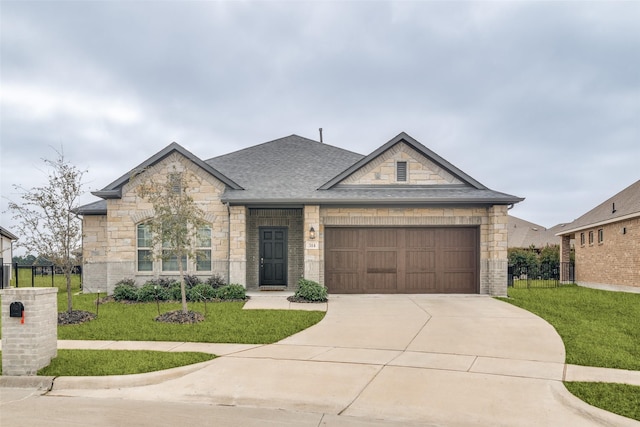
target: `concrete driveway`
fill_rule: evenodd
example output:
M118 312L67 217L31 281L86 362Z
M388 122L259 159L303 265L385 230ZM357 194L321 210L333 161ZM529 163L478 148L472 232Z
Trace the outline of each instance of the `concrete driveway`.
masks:
M122 399L151 403L224 405L285 411L289 414L323 414L322 425L352 425L353 419L384 420L400 424L413 422L429 425L457 426L638 425L637 422L589 406L568 393L562 384L565 355L562 340L549 324L529 312L485 296L376 295L368 296L331 295L326 318L315 326L275 344L262 346L227 346L224 356L202 364L195 370L156 374L154 384L128 387L121 383L118 388L87 378L58 378L49 396L74 396L79 398Z

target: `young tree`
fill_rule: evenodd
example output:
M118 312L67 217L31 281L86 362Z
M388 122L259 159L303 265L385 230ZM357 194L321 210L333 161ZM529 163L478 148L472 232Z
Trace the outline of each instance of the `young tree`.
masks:
M66 278L67 300L67 311L72 313L71 275L75 260L73 254L81 245L81 222L74 212L77 207L78 200L82 193L82 179L85 172L80 170L65 159L62 151L55 150L58 157L54 160L42 159L49 169L47 173L48 182L45 186L37 187L27 190L20 186L14 185L15 189L21 192L22 203L9 202L9 209L18 223L17 230L21 236L17 244L25 248L30 252L39 254L61 269Z
M199 230L207 224L203 220L205 213L196 203L189 193L189 182L187 173L177 171L175 167L166 176L162 176L157 179L150 177L138 186L137 192L140 197L153 205L154 216L147 223L153 248L153 258L164 262L173 261L177 263L180 276L181 298L183 313L188 313L185 284L185 268L184 264L188 258L194 259L197 255L195 244ZM194 175L190 175L193 180L198 178Z

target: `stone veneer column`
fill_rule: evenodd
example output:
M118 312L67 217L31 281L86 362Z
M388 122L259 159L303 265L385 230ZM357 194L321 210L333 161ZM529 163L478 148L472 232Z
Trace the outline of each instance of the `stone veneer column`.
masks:
M12 288L0 290L0 295L2 299L2 374L8 376L36 376L38 370L49 365L52 359L57 356L57 288ZM10 317L9 312L11 302L21 301L24 306L24 323L20 322L22 318Z
M229 264L229 283L240 284L246 287L246 259L247 261L246 248L247 244L246 239L246 220L247 214L245 206L230 206L230 226L229 239L230 243Z
M491 295L502 296L506 296L507 292L508 254L507 255L508 239L508 219L507 206L503 205L495 205L487 209L489 222L487 239L488 259L484 260L486 270L485 281L486 279L485 289Z
M323 233L320 228L320 209L319 205L304 205L304 212L303 238L304 244L304 278L310 280L322 283L321 272L322 257ZM315 239L310 239L310 230L313 226L316 235Z

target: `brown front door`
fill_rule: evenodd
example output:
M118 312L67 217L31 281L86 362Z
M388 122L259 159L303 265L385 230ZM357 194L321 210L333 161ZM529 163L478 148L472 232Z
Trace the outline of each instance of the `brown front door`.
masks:
M363 228L327 228L325 234L325 281L330 292L337 293L478 293L478 227L443 227Z

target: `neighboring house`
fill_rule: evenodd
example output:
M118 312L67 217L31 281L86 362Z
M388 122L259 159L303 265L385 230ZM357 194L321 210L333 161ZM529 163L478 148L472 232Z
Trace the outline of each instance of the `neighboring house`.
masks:
M521 248L526 249L533 248L539 250L548 246L559 245L561 239L552 232L552 229L547 229L539 225L532 223L511 215L509 215L508 224L508 248Z
M202 257L186 261L189 273L204 277L219 273L231 283L243 284L248 290L296 289L298 280L302 277L322 283L333 293L472 293L506 295L507 275L507 208L524 199L489 189L406 134L401 133L366 157L331 145L293 135L204 161L174 142L101 190L92 194L104 199L81 207L78 211L83 217L83 283L85 291L100 290L112 293L115 283L124 278L133 278L139 283L158 276L177 275L177 262L150 261L146 256L152 250L144 223L153 215L152 206L137 196L136 187L141 180L152 175L160 179L174 168L187 175L196 188L190 193L206 213L205 219L209 224L197 240Z
M569 240L575 238L575 270L577 284L618 285L640 287L640 180L639 180L572 222L565 225L557 234L562 238L561 261L568 260L571 245Z
M13 242L19 238L4 228L0 226L0 264L2 267L2 277L0 277L0 283L6 287L8 282L12 277L11 267L13 256Z

